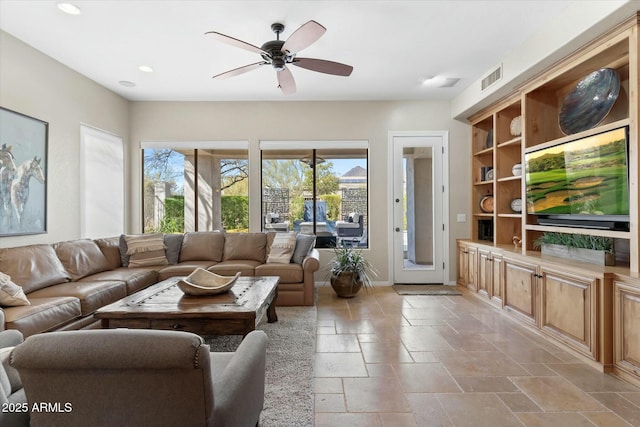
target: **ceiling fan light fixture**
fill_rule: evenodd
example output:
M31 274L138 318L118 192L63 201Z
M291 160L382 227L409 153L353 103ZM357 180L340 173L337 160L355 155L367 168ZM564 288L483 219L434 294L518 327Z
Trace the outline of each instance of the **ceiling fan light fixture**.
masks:
M81 9L77 6L71 3L67 2L61 2L57 4L58 8L65 13L72 15L78 15L81 13Z

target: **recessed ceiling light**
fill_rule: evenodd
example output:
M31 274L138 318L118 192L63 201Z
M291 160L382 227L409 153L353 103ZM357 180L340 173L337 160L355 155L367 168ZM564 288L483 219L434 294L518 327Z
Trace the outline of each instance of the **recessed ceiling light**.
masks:
M137 68L141 71L144 72L149 73L153 72L153 68L151 66L147 65L141 65Z
M79 15L81 12L80 8L75 5L71 3L65 2L61 2L57 4L57 6L60 10L68 14L73 15Z
M134 87L137 85L134 82L122 80L122 81L117 82L121 85L127 87Z

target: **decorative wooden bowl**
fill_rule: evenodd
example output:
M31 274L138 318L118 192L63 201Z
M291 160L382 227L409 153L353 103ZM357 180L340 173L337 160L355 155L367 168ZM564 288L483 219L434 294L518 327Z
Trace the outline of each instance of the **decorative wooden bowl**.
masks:
M225 292L231 289L240 274L240 271L234 276L222 276L198 267L188 276L184 280L179 280L177 284L180 290L186 294L192 296L198 296L213 295Z

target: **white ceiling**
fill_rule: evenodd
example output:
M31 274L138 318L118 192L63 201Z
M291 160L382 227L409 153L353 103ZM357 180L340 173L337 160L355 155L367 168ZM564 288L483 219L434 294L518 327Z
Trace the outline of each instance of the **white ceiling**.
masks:
M376 100L451 99L494 67L513 50L563 12L572 1L493 0L489 1L417 1L176 1L70 0L83 11L77 16L67 15L57 8L57 0L0 0L0 28L129 100ZM219 42L204 32L217 31L258 46L276 38L270 27L273 22L282 22L286 27L281 39L286 39L297 27L313 19L328 29L315 44L301 52L298 56L326 59L352 65L355 69L350 77L339 77L291 67L299 90L294 95L284 96L277 87L275 71L267 66L227 80L212 80L213 75L260 60L259 55ZM461 79L454 87L446 88L421 84L426 77ZM137 67L144 64L152 66L154 73L142 73ZM117 84L124 79L137 85L131 88Z

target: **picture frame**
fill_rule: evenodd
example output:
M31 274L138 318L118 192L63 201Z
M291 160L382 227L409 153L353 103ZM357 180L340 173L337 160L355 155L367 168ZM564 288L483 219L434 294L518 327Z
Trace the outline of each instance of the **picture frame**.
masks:
M48 139L48 123L12 110L0 107L0 237L39 234L47 233L47 183Z

